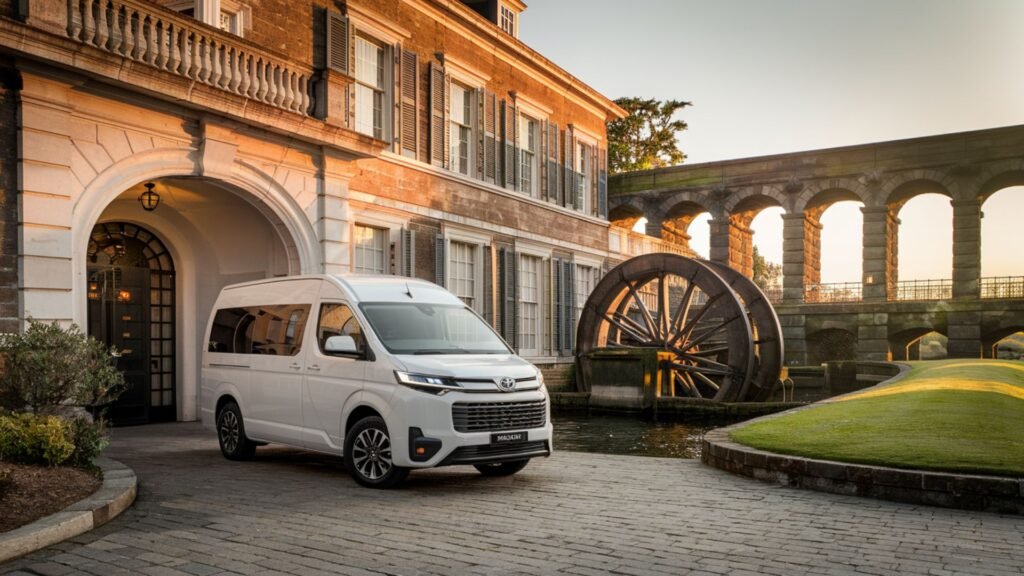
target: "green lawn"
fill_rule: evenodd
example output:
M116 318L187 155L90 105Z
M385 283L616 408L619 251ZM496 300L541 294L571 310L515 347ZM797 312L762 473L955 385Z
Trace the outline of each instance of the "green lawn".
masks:
M1017 476L1024 476L1024 362L1005 360L945 360L912 363L912 371L896 382L816 405L801 411L743 427L731 434L734 441L773 452L831 460L909 468Z

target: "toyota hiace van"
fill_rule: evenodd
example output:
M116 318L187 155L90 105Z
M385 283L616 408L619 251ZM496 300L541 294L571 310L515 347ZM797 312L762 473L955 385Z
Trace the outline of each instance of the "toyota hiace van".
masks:
M275 443L342 456L354 480L367 487L392 487L402 482L411 469L460 464L474 465L484 475L510 475L522 469L531 458L552 454L552 433L548 396L540 370L517 356L492 328L453 294L430 282L402 277L365 275L320 275L269 279L225 287L218 297L207 328L207 347L203 357L200 408L203 424L216 430L223 455L232 460L250 459L259 445Z

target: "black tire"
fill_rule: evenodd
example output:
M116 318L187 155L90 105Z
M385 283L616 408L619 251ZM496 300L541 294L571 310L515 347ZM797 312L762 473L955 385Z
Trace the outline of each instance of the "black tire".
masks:
M376 415L359 420L346 435L344 449L344 462L354 480L362 486L373 488L392 488L402 483L409 474L409 469L393 465L390 437L384 420Z
M491 477L510 476L520 471L528 465L530 459L516 461L495 463L473 465L482 475Z
M252 459L256 449L256 444L248 439L245 434L244 422L238 405L231 401L224 404L218 413L216 421L219 444L224 457L230 460L239 461Z

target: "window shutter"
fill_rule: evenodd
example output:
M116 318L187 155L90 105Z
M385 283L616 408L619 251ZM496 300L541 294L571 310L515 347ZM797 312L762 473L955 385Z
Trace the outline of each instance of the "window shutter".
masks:
M497 132L497 104L496 95L489 91L484 91L482 99L483 109L483 144L482 148L483 156L483 179L490 183L498 183L501 178L500 164L497 160L497 154L496 150L498 143L496 136Z
M435 241L435 283L446 288L447 240L443 235L437 234Z
M451 80L450 75L444 73L443 80L444 93L443 100L444 109L443 118L443 155L444 153L443 167L447 169L451 168L451 133L450 108Z
M415 231L407 228L402 228L400 234L400 274L407 277L413 277L415 272Z
M608 216L607 173L607 149L600 149L598 155L598 166L597 179L598 183L597 196L597 216L606 220Z
M504 248L499 250L499 256L501 293L500 297L501 309L501 335L513 349L519 349L516 340L518 309L518 286L517 282L518 268L517 256L514 250Z
M401 96L400 107L400 154L416 159L418 146L418 81L419 77L418 70L418 57L416 53L404 50L401 54L400 89Z
M562 350L563 335L566 329L563 304L564 294L564 278L562 260L555 257L552 261L553 292L552 297L553 337L553 351L558 351Z
M573 206L575 196L574 177L574 173L575 165L573 161L574 152L573 139L571 126L567 126L564 132L564 162L563 166L564 180L563 206L569 207Z
M503 186L509 189L516 189L517 176L515 147L516 133L515 107L503 99L501 104L502 118L502 138L504 146L504 162L503 167L504 181Z
M559 151L558 136L558 126L554 123L549 123L547 137L547 156L546 160L547 182L547 199L552 202L559 203L559 196L558 149Z
M443 68L431 61L430 66L430 133L429 140L431 165L444 166L447 153L445 149L446 141L445 137L446 127L445 118L446 112L445 83L445 76Z
M483 279L483 299L482 314L484 319L493 326L496 326L496 321L494 315L494 285L493 262L494 258L493 251L491 246L481 246L480 248L483 252L483 256L482 260L483 270L481 275Z
M548 140L549 122L545 119L541 125L540 146L536 158L538 167L539 179L539 193L538 195L541 200L548 200L548 195L546 161L548 154Z
M347 16L341 13L328 11L327 16L327 52L326 59L329 69L348 75L350 74L349 62L350 58L350 28Z
M566 329L564 333L561 347L564 355L572 355L574 346L575 336L575 315L576 301L575 278L575 264L573 260L565 260L563 263L563 279L564 283L563 306L563 315L565 319Z

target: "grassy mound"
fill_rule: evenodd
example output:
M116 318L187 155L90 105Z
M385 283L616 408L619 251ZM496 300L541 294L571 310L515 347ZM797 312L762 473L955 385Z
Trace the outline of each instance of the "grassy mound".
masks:
M802 411L743 427L732 434L733 441L772 452L829 460L905 468L1016 476L1024 476L1024 362L1000 360L946 360L912 363L911 371L896 382L818 404Z

